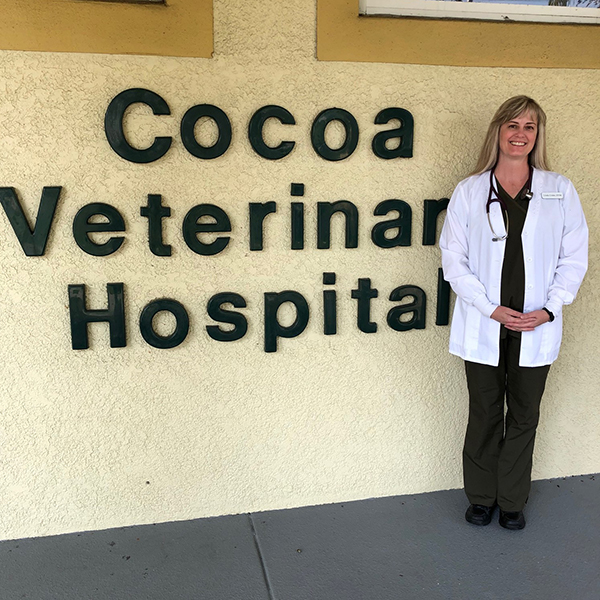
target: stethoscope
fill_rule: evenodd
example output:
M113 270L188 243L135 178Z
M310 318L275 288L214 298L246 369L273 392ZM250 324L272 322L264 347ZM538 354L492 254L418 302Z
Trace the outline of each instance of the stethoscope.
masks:
M489 192L486 207L486 213L490 229L493 235L492 240L494 242L507 240L508 236L509 226L508 208L504 200L500 198L496 187L494 184L494 177L495 167L490 170L490 181ZM490 217L490 207L493 202L498 202L506 216L506 233L502 235L497 234L494 229ZM530 201L533 197L533 192L531 191L533 174L533 167L529 164L529 175L522 198Z

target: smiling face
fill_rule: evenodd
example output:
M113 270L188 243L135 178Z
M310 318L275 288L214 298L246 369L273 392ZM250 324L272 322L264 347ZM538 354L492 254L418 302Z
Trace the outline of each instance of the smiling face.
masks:
M528 156L533 149L537 138L538 127L536 117L528 113L524 113L501 125L499 133L499 152L501 157L511 159L521 159Z

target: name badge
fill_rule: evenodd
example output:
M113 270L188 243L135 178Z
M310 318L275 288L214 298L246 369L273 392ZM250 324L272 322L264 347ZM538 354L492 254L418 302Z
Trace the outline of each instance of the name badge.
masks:
M561 199L563 198L563 194L559 192L544 192L541 194L543 199Z

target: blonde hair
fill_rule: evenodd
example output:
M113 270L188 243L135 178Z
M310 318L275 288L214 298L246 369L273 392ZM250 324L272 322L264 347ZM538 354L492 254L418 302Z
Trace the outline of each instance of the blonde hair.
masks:
M550 170L546 153L546 141L545 132L546 116L543 110L537 102L531 98L522 95L513 97L505 101L497 110L490 124L475 168L471 175L480 174L493 168L498 160L499 132L502 125L524 114L528 113L537 119L537 137L533 148L528 157L529 162L533 167L544 170Z

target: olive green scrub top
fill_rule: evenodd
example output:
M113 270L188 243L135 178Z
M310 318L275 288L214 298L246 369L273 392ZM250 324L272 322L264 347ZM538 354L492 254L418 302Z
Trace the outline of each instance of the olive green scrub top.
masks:
M529 204L528 200L523 197L526 190L526 184L513 199L502 187L498 181L497 186L499 196L505 203L508 209L508 236L506 243L501 280L501 305L520 312L523 312L525 289L525 276L523 250L521 236ZM507 334L520 339L521 333L508 330L502 325L501 330L501 339L505 338Z

